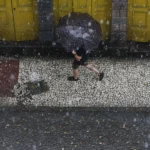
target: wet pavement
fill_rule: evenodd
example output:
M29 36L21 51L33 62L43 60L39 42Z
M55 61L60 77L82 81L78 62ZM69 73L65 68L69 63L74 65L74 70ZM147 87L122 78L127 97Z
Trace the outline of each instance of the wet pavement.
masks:
M62 111L58 110L52 111L44 111L40 110L36 111L22 111L2 108L0 111L0 149L3 150L148 150L150 142L150 112L119 111L86 111L82 110L78 111Z

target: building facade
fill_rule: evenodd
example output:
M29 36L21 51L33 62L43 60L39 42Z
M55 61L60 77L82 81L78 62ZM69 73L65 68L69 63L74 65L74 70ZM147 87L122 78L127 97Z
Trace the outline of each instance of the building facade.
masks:
M102 29L103 35L103 40L105 41L107 40L113 42L117 41L124 42L128 41L143 42L150 42L150 0L25 0L27 1L21 0L0 0L0 39L8 41L25 41L32 40L49 41L53 41L55 37L55 26L57 25L59 18L71 12L84 12L88 13L100 23Z

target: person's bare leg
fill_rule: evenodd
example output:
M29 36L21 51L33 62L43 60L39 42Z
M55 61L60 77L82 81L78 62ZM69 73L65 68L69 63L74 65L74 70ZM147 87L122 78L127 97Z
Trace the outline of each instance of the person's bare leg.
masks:
M79 75L78 69L73 69L73 74L75 79L78 79L78 73Z
M95 72L98 76L100 73L92 64L88 64L87 66L86 64L86 68L90 69L88 70Z

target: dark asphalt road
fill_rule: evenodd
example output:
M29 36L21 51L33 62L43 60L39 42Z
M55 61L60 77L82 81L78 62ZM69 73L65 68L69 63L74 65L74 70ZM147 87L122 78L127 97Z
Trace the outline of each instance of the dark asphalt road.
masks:
M0 114L0 150L149 150L150 138L150 113L138 112L111 112L101 111L97 112L83 111L62 111L64 112L56 111L49 112L47 111L29 111L31 112L23 111L10 111L1 109Z

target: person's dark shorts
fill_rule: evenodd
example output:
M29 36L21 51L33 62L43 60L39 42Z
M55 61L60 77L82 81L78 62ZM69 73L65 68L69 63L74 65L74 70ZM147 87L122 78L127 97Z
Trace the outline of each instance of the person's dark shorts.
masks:
M79 66L87 66L89 64L87 62L79 61L74 60L73 65L72 63L72 67L74 70L79 68Z

